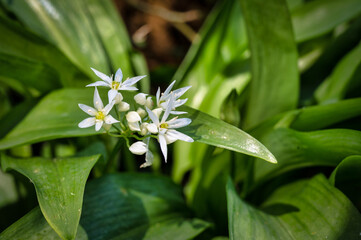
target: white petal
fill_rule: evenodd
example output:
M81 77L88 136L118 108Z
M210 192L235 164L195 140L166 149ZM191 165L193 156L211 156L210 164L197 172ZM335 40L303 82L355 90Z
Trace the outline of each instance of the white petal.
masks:
M118 93L118 91L113 89L112 89L108 91L108 102L111 103L117 95Z
M135 94L134 99L136 102L137 103L141 105L145 105L146 101L146 96L148 95L144 93L140 93L136 95Z
M146 107L146 112L147 110L148 115L154 124L155 123L157 125L159 125L159 119L155 114L155 113L150 110L150 109Z
M123 76L121 69L119 68L116 73L115 76L114 81L121 83Z
M148 149L147 146L144 142L140 141L133 143L129 148L130 151L134 154L138 155L142 155L147 152Z
M167 146L166 142L165 137L164 135L160 133L158 136L158 140L160 144L161 150L163 154L165 161L166 163L167 161Z
M113 100L115 104L119 104L123 99L123 98L122 94L118 92L114 99Z
M141 131L140 127L138 122L133 122L135 123L128 122L128 127L129 125L130 130L135 131Z
M194 142L194 140L190 137L186 135L175 130L170 129L165 133L171 138L176 138L183 141L190 142Z
M143 118L147 115L146 111L142 108L139 107L137 110L137 112L141 118Z
M182 96L185 92L191 88L191 86L186 86L188 87L184 87L173 91L174 97L176 99L177 99Z
M158 89L156 93L156 97L157 105L159 108L160 96L160 87L158 87Z
M151 151L149 149L146 153L145 161L147 161L141 165L140 168L144 168L152 165L153 163L154 156L153 155Z
M113 124L119 122L119 121L114 118L110 115L109 115L105 117L104 120L106 124Z
M145 127L149 130L148 131L154 134L157 134L158 132L158 127L153 123L149 124Z
M175 108L180 106L186 103L188 99L188 98L184 99L179 99L175 101L173 107Z
M136 90L134 91L138 90L138 88L129 86L122 86L117 90L130 90L128 91Z
M78 125L79 128L85 128L93 126L95 124L96 118L94 117L89 117L91 118L87 118L80 122Z
M96 131L99 131L103 124L103 121L96 121L95 128Z
M80 108L82 110L86 113L91 116L95 116L97 112L94 108L91 107L84 104L78 104L78 105Z
M168 87L164 92L162 98L161 96L162 101L164 98L167 98L170 92L176 81L175 79Z
M125 112L129 110L130 109L130 105L127 103L122 101L122 103L121 101L118 105L118 111L123 112Z
M141 121L141 118L138 113L134 111L131 111L127 113L126 118L128 122L132 123Z
M179 128L189 125L192 121L191 119L187 118L179 118L181 119L176 119L172 121L170 121L166 122L168 123L168 127L171 128Z
M155 108L157 109L153 109L152 111L157 117L158 120L160 116L163 111L163 109L161 108Z
M96 87L95 86L94 96L93 100L94 106L98 111L101 111L104 107L103 103L99 95L99 93Z
M173 94L171 94L171 97L169 103L168 101L168 105L162 118L161 122L165 122L167 119L169 115L171 110L172 110L173 106Z
M110 112L114 105L114 102L110 102L112 103L107 104L102 110L105 115L108 115L109 111Z
M147 125L148 127L149 124L145 122L144 122L140 125L141 132L140 130L140 134L144 136L148 133Z
M109 86L111 85L106 82L102 81L101 81L97 81L97 82L86 85L86 87L99 86L111 87Z
M171 111L170 114L177 115L187 114L189 112L179 111Z
M123 86L129 86L133 85L143 78L147 76L145 75L141 76L138 76L128 79L127 80L123 82Z
M112 79L108 76L103 73L100 72L95 69L91 68L96 75L100 78L106 82L110 84L112 83Z
M170 134L169 136L169 134L165 134L166 143L169 144L170 144L178 140L179 139L175 137L175 136Z

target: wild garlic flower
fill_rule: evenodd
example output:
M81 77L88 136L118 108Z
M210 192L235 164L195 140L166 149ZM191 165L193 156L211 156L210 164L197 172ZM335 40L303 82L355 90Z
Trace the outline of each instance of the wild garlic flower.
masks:
M120 94L118 91L123 90L139 90L135 87L131 85L135 84L140 80L145 77L145 75L141 76L137 76L126 80L122 82L123 75L121 69L119 68L116 73L115 76L114 81L112 76L108 76L105 74L100 72L95 69L91 68L96 75L104 81L98 81L94 83L90 84L89 84L85 87L96 86L103 86L111 88L108 92L108 98L109 102L112 102L117 95Z
M107 130L109 130L111 124L119 122L119 121L115 119L110 115L108 115L114 104L115 103L111 102L104 107L103 103L99 95L97 88L95 86L94 96L93 100L95 109L91 107L84 104L78 104L79 107L86 113L93 117L87 118L79 123L78 126L81 128L86 128L95 125L95 131L99 131L102 126Z
M176 81L174 80L164 92L165 93L160 93L160 88L158 88L156 95L157 106L160 107L165 110L167 106L171 105L173 106L170 113L173 114L179 115L180 114L184 114L187 112L175 111L175 107L176 108L186 103L188 99L179 99L187 90L191 88L191 86L189 86L185 87L171 91ZM170 100L171 102L171 95L173 95L172 102L173 103L169 103Z
M141 131L140 127L139 122L141 122L141 118L137 112L135 111L131 111L127 113L126 118L128 122L128 127L129 125L130 130L135 131Z
M191 123L191 119L187 118L180 118L176 117L172 119L167 121L172 108L173 98L172 94L169 103L162 117L161 121L159 121L159 117L155 114L150 109L146 108L148 115L152 122L147 127L148 131L152 133L158 133L158 139L165 161L167 161L167 144L173 143L177 140L180 140L188 142L193 142L194 140L190 137L174 129L183 127L188 125Z
M129 147L129 149L133 154L139 155L142 155L147 152L148 149L146 143L145 143L141 141L138 141L134 143Z

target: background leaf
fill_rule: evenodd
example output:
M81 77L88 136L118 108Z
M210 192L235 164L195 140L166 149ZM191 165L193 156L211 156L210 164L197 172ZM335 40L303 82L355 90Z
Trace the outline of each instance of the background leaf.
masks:
M248 38L251 54L251 61L252 77L249 94L243 126L246 129L252 128L264 120L276 114L295 108L297 104L299 87L298 79L297 56L297 50L293 35L291 21L286 2L282 0L263 1L261 0L245 0L240 1L246 24Z
M53 229L64 239L74 239L76 234L81 212L84 188L87 179L91 169L99 157L99 155L88 157L53 159L36 158L22 159L17 159L2 155L1 160L1 165L4 171L13 169L28 177L34 183L40 207L46 219Z
M306 180L287 185L277 190L263 205L264 212L249 205L238 197L230 180L227 186L228 216L230 239L327 239L358 239L361 226L361 218L360 214L352 204L341 192L330 185L323 175L319 175L310 180Z
M25 239L34 240L59 240L61 239L56 232L52 229L43 216L39 207L37 207L16 222L0 234L1 239L21 240ZM88 238L86 233L83 228L79 226L75 240L87 240Z
M191 239L209 227L209 223L192 217L183 200L181 189L167 178L148 174L125 173L108 175L90 182L87 185L84 197L84 205L81 223L87 232L90 239L158 239L162 238L167 239Z

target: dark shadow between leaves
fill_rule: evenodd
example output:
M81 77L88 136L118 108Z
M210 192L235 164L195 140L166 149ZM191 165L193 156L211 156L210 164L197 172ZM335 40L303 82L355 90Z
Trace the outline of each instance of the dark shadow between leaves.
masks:
M294 206L289 204L277 203L275 204L274 204L267 206L262 209L262 211L266 212L268 214L276 216L281 216L281 215L290 213L295 212L299 212L300 210L300 209Z

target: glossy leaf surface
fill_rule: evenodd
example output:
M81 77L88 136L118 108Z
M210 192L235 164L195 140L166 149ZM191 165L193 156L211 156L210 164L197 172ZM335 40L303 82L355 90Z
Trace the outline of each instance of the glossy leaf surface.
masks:
M310 180L299 181L285 186L277 190L263 205L264 212L248 204L239 198L230 180L227 185L228 214L229 230L231 240L242 239L278 239L358 239L361 227L361 218L360 214L347 197L346 197L338 190L330 185L326 178L322 175L318 175Z
M83 195L86 181L91 170L98 159L99 155L89 157L49 159L41 158L17 159L2 155L1 159L1 163L3 170L8 170L12 169L17 171L29 178L34 184L36 191L38 200L42 213L52 228L64 239L74 239L78 226L82 207Z

